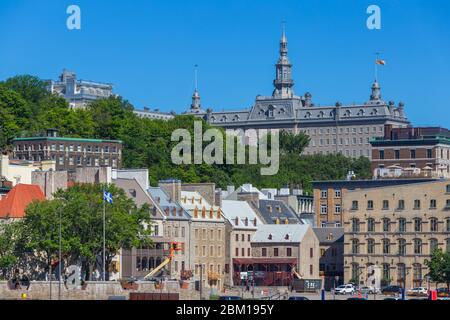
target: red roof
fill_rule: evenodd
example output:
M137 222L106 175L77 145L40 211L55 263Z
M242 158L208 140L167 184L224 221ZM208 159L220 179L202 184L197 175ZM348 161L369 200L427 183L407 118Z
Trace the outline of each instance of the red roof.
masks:
M44 194L41 189L38 185L18 184L10 191L7 194L4 198L0 200L0 219L11 218L23 218L25 214L25 210L27 206L31 203L36 200L41 201L46 199Z

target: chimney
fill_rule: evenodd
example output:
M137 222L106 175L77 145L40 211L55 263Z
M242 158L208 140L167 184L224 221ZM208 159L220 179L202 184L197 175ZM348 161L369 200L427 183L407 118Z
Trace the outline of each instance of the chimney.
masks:
M259 194L256 192L241 192L237 194L237 200L240 201L247 201L250 205L252 204L259 208Z
M220 188L215 191L215 205L221 207L222 207L222 188L221 190Z
M176 202L180 202L181 196L181 180L170 179L168 180L163 180L159 181L159 187L165 192L166 192L171 199Z

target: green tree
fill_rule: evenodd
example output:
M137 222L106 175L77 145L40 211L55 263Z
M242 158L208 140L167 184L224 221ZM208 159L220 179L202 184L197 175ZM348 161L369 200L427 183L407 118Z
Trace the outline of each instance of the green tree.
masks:
M450 252L443 252L442 249L438 249L433 252L431 259L425 261L425 265L429 268L429 274L431 281L436 282L436 284L445 283L448 289L450 290Z
M83 276L88 281L93 271L98 257L102 255L103 245L103 204L106 209L106 262L108 267L113 257L117 254L120 248L129 249L134 246L145 245L151 245L150 236L150 229L145 227L150 223L150 212L148 206L137 208L133 201L126 196L123 190L118 188L114 185L90 184L78 184L64 191L60 190L56 193L54 200L34 203L27 208L26 216L24 222L24 230L28 235L28 246L40 255L45 257L48 266L53 259L57 259L59 244L59 215L61 214L63 256L67 263L81 263ZM113 194L113 204L103 203L103 190L107 190Z
M17 238L17 223L8 221L0 223L0 270L2 279L7 279L13 274L13 270L17 264L17 260L16 251L15 241Z

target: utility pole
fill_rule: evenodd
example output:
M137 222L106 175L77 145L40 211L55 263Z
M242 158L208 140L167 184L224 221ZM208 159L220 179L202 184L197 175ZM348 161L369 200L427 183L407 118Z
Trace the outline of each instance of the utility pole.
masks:
M102 263L103 277L103 281L106 281L106 259L105 255L106 251L106 243L105 245L106 233L105 231L106 227L106 223L105 219L106 215L106 208L105 199L103 199L103 259Z
M61 300L61 287L62 267L62 242L62 208L60 208L59 213L59 256L58 271L59 275L58 292L58 300Z

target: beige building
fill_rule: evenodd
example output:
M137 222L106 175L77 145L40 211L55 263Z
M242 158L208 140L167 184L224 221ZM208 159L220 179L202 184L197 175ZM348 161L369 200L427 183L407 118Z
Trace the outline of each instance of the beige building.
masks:
M250 273L256 286L287 286L291 284L294 277L305 279L319 279L319 241L310 225L292 224L264 224L259 227L251 241L251 258L238 258L234 259L236 269L234 277L238 278L243 273Z
M256 213L246 201L227 200L223 200L222 205L223 215L226 220L226 257L225 272L226 276L225 281L225 285L240 285L241 283L239 277L234 277L234 272L237 271L237 266L234 265L234 260L241 258L251 258L251 240L257 229L262 223Z
M214 185L209 186L197 186L202 193L195 191L184 191L184 188L189 188L189 185L183 185L181 193L180 206L190 215L190 241L189 248L193 269L193 276L194 280L201 281L203 289L222 290L224 282L225 250L225 219L223 218L221 208L218 206L214 205ZM207 201L203 194L209 197L211 203Z
M363 284L367 281L368 267L372 265L378 266L381 273L381 286L390 285L400 285L408 289L417 286L427 286L426 276L428 272L425 262L430 256L435 248L450 250L450 180L445 180L418 183L348 191L343 200L344 230L344 278L346 282L353 281Z
M0 164L0 177L2 176L12 183L14 187L17 184L32 184L32 172L37 171L42 171L55 170L56 162L51 160L37 162L22 160L11 160L8 155L2 154Z

